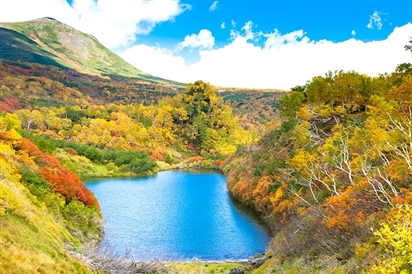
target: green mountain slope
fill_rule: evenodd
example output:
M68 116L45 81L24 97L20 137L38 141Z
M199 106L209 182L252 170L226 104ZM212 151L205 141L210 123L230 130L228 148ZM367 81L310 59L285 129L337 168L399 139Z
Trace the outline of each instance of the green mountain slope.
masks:
M28 38L24 35L13 30L4 28L0 28L0 58L12 60L24 60L24 61L57 66L62 68L62 64L60 64L54 55L43 49L39 47L36 42Z
M132 77L144 77L149 75L137 69L106 48L96 39L71 27L51 18L42 18L36 20L14 23L1 23L0 58L15 61L19 60L33 62L37 62L43 64L51 64L52 60L63 66L75 69L80 72L99 75L106 74L113 74ZM26 56L29 51L39 54L35 56Z

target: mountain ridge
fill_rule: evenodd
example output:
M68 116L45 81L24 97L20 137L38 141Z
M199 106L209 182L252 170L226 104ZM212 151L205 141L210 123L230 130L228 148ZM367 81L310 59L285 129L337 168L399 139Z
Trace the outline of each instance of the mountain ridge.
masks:
M148 74L130 64L101 44L96 37L80 31L51 17L45 17L43 18L21 22L0 22L0 59L12 61L23 61L57 66L61 68L70 68L82 73L106 77L112 75L134 78L140 80L148 81L181 88L187 84L165 79Z

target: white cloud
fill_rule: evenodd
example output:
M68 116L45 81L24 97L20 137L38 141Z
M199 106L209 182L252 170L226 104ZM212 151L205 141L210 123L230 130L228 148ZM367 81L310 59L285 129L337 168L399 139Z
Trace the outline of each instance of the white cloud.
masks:
M255 34L252 29L253 29L253 23L252 21L248 21L242 28L241 31L242 29L245 33L245 38L248 40L253 40L255 38Z
M206 29L202 29L198 34L187 35L184 39L184 41L180 43L178 47L182 49L186 47L191 48L196 48L209 49L213 48L215 39L210 31Z
M224 21L223 23L222 21L221 25L221 29L225 29L226 26Z
M182 4L177 0L74 0L72 7L64 0L12 0L0 2L1 22L11 22L29 20L49 16L95 36L106 46L119 52L123 58L142 70L159 77L186 82L193 82L200 79L210 82L215 85L227 86L287 89L299 84L303 84L314 76L323 75L330 70L353 70L373 76L394 70L397 64L411 61L410 53L404 50L404 45L408 44L412 31L412 23L397 28L383 41L363 42L354 38L338 43L326 40L312 41L302 29L283 34L278 30L268 33L254 31L257 27L250 21L243 25L240 31L232 30L229 44L219 47L215 45L215 39L210 31L206 29L200 30L198 34L187 35L182 42L176 45L178 49L189 48L198 52L199 60L189 65L181 55L184 51L172 51L160 46L137 45L127 48L136 39L136 35L148 33L159 23L172 20L190 7ZM367 27L382 29L382 13L374 12ZM237 23L232 19L230 23L234 29ZM226 26L223 22L221 27Z
M232 18L231 23L232 27L236 27L236 23L237 24Z
M2 22L12 22L30 20L45 17L52 17L84 32L92 34L103 44L112 49L125 47L136 41L136 35L149 33L158 23L171 20L178 15L190 8L190 6L182 4L177 0L150 0L152 1L140 0L133 1L125 0L74 0L71 7L65 0L14 0L12 1L0 1L1 19Z
M352 30L351 34L352 36L356 36L356 34L355 30Z
M218 2L220 1L214 1L210 7L209 6L209 10L210 12L216 10L218 5Z
M299 43L304 43L309 42L309 38L305 36L304 37L305 33L301 30L295 31L285 34L282 35L276 28L273 33L263 35L266 39L265 43L264 44L264 49L268 50L273 49L279 50L285 47L285 45L295 45Z
M136 45L123 51L120 56L131 64L147 73L157 76L161 75L164 78L173 80L182 78L182 75L186 72L187 66L186 66L184 58L179 56L175 56L171 50L159 47L160 46L153 47L145 45Z
M192 64L186 64L182 58L163 49L146 47L144 52L139 53L139 58L133 56L135 62L125 54L121 55L139 68L157 76L185 82L193 82L200 79L219 86L270 88L288 89L295 86L304 84L314 76L323 75L328 71L343 70L353 70L373 77L385 72L392 72L397 64L411 61L410 54L404 50L404 46L408 43L412 29L412 23L397 28L383 41L364 42L353 38L339 43L335 43L327 40L311 41L302 30L281 34L278 30L262 35L258 33L252 34L255 36L260 35L265 40L262 46L255 45L250 39L251 23L247 23L244 27L244 33L235 33L230 44L219 48L199 50L200 60ZM146 46L135 48L136 53ZM148 50L153 55L147 54Z
M374 11L373 15L370 16L370 18L369 22L366 27L370 29L374 29L375 27L379 30L381 30L383 25L382 20L379 14L380 14L379 12L375 11Z
M70 6L65 0L39 0L35 1L27 0L14 0L12 1L0 1L1 18L0 18L1 22L14 22L25 21L45 17L53 17L61 21L68 22L73 22L77 17L74 11Z

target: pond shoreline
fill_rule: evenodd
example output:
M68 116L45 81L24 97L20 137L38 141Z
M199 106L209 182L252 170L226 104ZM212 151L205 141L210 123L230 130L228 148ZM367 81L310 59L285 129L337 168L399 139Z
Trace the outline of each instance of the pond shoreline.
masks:
M160 260L154 262L132 261L134 265L138 265L142 266L149 263L151 266L156 268L160 265L159 272L168 273L178 273L181 271L171 270L171 268L178 269L182 268L183 269L187 268L196 270L207 268L216 268L220 269L223 268L230 273L242 273L247 268L248 270L257 268L269 260L272 256L264 254L256 254L248 258L236 260L214 260L200 259L196 257L188 260L178 260L174 261ZM210 166L206 167L200 164L181 165L181 163L168 168L163 168L149 174L134 175L135 178L142 178L155 176L164 171L191 172L207 171L213 173L217 173L224 176L226 175L223 169L217 166L211 167ZM270 239L268 245L265 247L267 252L268 247L273 236L273 231L270 225L266 222L261 214L254 209L242 203L237 199L228 191L230 198L236 202L248 208L256 214L264 224L268 231ZM130 178L130 176L108 176L94 177L94 176L81 179L87 182L88 180L99 179ZM126 264L129 260L124 259L120 259L121 264ZM164 266L167 266L167 270L164 272ZM86 259L89 263L94 260Z
M70 254L81 261L91 269L98 272L103 271L109 273L179 273L183 272L188 273L206 273L203 271L211 272L237 274L249 273L251 271L258 268L273 258L264 254L256 254L248 259L242 260L232 260L218 261L214 260L208 261L198 260L194 258L188 261L148 261L144 262L126 258L127 257L113 256L109 250L104 254L102 254L96 245L88 245L80 251L76 251L68 247Z
M171 261L186 261L193 260L207 262L223 262L232 261L245 262L252 256L256 247L256 252L265 252L271 237L269 228L255 212L232 197L227 189L226 180L222 173L215 170L207 169L192 169L162 171L152 176L127 177L95 179L85 179L86 186L94 192L100 203L105 217L105 232L102 242L116 247L119 252L123 252L125 244L139 250L135 254L139 260L149 260L156 257L155 253L159 253L160 257L159 261L168 261L171 255ZM136 228L128 228L122 232L117 228L125 225L123 219L131 225L145 227L151 232L145 237L146 233L134 235ZM123 197L118 201L114 203L113 197ZM160 242L168 244L162 244L160 249L155 248ZM129 201L130 197L140 202ZM115 213L120 209L124 212ZM112 223L116 217L116 224ZM175 252L177 258L173 258ZM195 257L191 257L191 252Z

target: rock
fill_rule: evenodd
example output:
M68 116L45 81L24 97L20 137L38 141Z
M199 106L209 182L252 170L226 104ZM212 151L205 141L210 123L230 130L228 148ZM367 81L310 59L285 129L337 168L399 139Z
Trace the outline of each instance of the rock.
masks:
M244 268L245 269L243 266L239 266L239 267L234 268L230 270L229 274L245 274Z
M255 258L250 260L250 264L251 264L253 268L257 268L264 264L266 261L267 259L264 255L263 257Z

